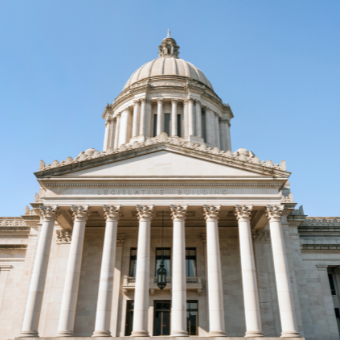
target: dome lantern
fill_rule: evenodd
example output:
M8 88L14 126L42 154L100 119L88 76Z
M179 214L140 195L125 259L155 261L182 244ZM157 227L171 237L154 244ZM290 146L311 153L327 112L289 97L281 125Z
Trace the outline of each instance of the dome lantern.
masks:
M171 39L170 29L168 29L168 33L166 38L164 38L160 46L159 47L159 57L173 57L178 58L179 54L179 47L176 42L172 37Z

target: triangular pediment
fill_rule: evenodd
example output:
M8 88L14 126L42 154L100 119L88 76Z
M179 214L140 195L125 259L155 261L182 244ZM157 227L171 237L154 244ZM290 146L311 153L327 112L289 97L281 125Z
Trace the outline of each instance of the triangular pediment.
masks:
M73 159L69 157L66 161L55 161L50 165L46 165L42 162L40 170L35 175L40 179L56 177L61 178L80 178L101 177L105 178L120 177L132 178L153 177L164 178L168 177L196 178L203 177L207 178L226 177L253 177L288 178L290 173L286 171L284 161L279 165L269 161L261 161L251 152L244 149L240 149L234 153L221 151L217 148L212 149L208 148L203 144L199 145L185 141L160 135L158 137L147 139L144 143L134 142L133 144L123 145L118 149L108 153L104 152L101 153L93 149L83 152L77 157Z
M202 177L206 178L221 177L261 177L260 174L221 164L216 163L212 161L201 159L164 150L138 156L83 170L63 175L59 177L76 178L130 178L135 177L144 178L142 177L155 178L160 177L165 178L192 177L197 178Z

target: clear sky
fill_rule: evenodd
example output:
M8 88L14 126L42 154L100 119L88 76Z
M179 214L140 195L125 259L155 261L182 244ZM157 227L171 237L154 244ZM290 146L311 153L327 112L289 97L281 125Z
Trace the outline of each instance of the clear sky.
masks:
M290 180L295 202L304 206L305 213L311 216L340 216L339 188L340 146L340 1L289 1L195 0L147 1L84 1L10 1L0 0L0 113L1 117L0 216L18 216L24 213L25 206L32 202L39 186L33 174L37 170L41 158L47 163L72 157L91 147L102 150L104 134L104 121L101 116L106 103L112 103L132 73L143 64L157 57L158 46L169 28L180 47L180 57L191 62L203 71L225 103L229 103L234 113L231 130L233 152L241 147L251 150L261 159L271 159L276 163L286 159L288 170L292 172Z

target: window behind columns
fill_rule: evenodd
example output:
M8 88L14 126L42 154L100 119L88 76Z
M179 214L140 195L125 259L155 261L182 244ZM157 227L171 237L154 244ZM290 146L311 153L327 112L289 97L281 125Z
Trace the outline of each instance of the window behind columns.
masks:
M202 137L205 143L206 141L207 143L206 127L206 112L202 110L202 117L201 121L202 131Z
M189 277L195 277L197 276L196 259L196 248L186 248L186 276Z
M166 132L169 137L170 135L170 126L171 114L169 113L165 113L164 116L164 132Z
M182 124L181 126L182 119L180 114L178 114L177 117L177 136L180 137L182 136L181 130L182 132Z
M332 296L333 295L337 295L336 292L335 284L333 275L332 273L328 273L329 282L331 291Z
M125 332L125 336L131 336L132 331L133 327L133 319L134 305L134 301L132 300L128 300L127 302L126 319Z
M157 271L160 267L163 255L163 250L164 252L164 266L167 271L167 276L170 277L171 275L171 249L169 248L156 248L156 257L155 276L157 275Z
M187 327L188 335L190 336L194 335L198 335L198 301L196 300L188 300L187 303Z
M137 262L136 264L137 256L137 248L131 248L130 253L130 258L129 273L129 277L135 277L136 275L136 268Z
M335 314L338 327L339 333L340 335L340 313L339 308L335 308Z
M158 118L157 115L154 115L153 124L153 137L157 136L157 122Z

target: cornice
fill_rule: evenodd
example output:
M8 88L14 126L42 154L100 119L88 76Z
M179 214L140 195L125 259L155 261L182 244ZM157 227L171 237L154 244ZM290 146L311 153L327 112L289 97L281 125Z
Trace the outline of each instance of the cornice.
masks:
M251 152L244 149L241 152L237 151L233 154L229 151L225 152L216 147L212 149L203 144L196 144L191 141L184 141L177 137L168 137L166 133L163 133L158 136L153 138L149 138L144 142L135 142L131 144L124 144L109 153L96 151L87 154L83 152L73 160L70 156L66 161L59 162L56 160L50 165L45 166L45 162L41 161L39 171L35 173L36 177L40 179L52 176L57 176L85 169L131 158L164 150L195 158L204 160L219 164L225 165L244 170L271 177L273 179L284 178L288 178L290 174L286 169L285 163L283 160L280 165L273 163L270 159L266 162L262 161Z

